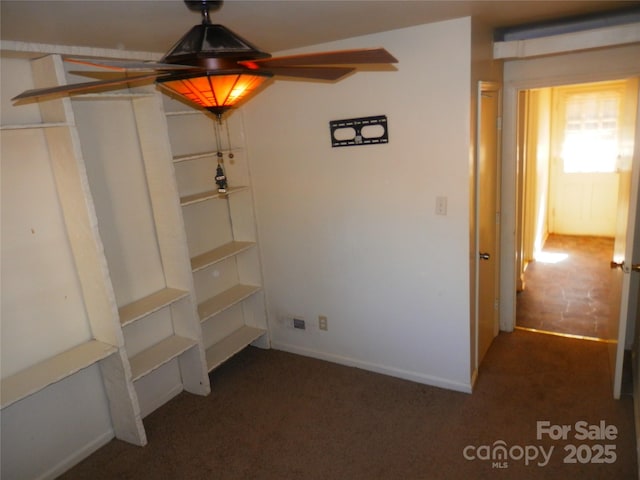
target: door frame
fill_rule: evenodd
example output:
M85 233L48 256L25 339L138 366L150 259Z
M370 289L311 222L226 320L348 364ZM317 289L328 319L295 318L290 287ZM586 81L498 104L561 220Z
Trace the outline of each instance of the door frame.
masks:
M516 241L518 230L517 213L521 207L518 187L522 181L523 169L518 155L517 142L518 96L522 90L620 79L640 75L640 64L629 60L638 56L640 46L630 46L603 49L586 52L576 52L553 56L511 61L505 62L503 93L502 170L502 201L501 205L502 219L501 242L500 328L504 331L513 331L515 326L517 276L516 259L519 247ZM636 154L633 159L633 171L637 172L640 167L640 157ZM626 332L622 327L619 336L624 341ZM640 141L636 135L636 147Z

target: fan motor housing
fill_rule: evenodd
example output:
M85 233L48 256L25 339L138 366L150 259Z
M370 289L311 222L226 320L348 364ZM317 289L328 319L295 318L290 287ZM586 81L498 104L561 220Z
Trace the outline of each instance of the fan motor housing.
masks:
M252 60L272 57L269 53L264 52L249 42L222 25L216 24L201 24L193 27L176 43L162 59L162 63L192 65L209 69L230 68L238 68L237 62L243 60Z

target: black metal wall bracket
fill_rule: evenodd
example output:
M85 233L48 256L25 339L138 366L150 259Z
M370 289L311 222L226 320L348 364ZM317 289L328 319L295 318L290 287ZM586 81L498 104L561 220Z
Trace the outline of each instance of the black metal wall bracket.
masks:
M331 121L329 122L331 137L332 147L337 147L388 143L387 117L383 115L366 117Z

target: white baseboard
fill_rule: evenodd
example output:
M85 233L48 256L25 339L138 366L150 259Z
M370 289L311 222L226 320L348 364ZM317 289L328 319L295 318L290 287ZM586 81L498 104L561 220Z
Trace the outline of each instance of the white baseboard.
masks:
M284 343L280 343L272 340L271 347L274 349L327 361L343 365L357 368L432 386L467 393L472 393L472 385L453 381L439 377L377 364L360 360L301 347Z
M53 467L35 478L37 480L50 480L56 478L74 466L111 441L115 436L115 432L111 429L105 432L82 448L76 451L71 455L61 461Z

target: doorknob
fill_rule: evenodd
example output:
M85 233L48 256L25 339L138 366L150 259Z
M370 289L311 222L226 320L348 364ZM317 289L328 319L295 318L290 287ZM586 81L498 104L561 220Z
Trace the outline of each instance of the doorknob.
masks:
M640 272L640 264L632 264L630 270L629 267L625 268L625 264L623 260L622 262L611 261L610 264L611 269L614 269L619 268L628 273L629 271Z
M479 253L479 258L482 260L489 260L490 258L490 254L488 253L481 253L483 252ZM639 266L640 268L640 265Z

